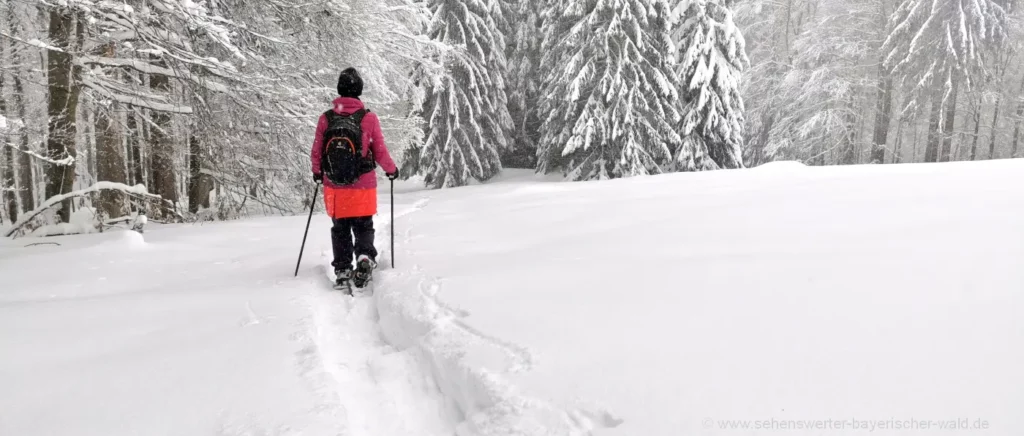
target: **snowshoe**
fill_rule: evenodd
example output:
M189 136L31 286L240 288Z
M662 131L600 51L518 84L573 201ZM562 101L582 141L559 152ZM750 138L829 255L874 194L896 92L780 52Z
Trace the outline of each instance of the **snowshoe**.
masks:
M368 283L372 281L372 273L376 266L375 262L367 256L361 254L357 261L356 269L353 275L352 280L353 285L357 288L364 288Z
M342 269L338 270L335 270L335 277L334 290L340 290L347 294L352 294L352 279L353 271L350 269Z

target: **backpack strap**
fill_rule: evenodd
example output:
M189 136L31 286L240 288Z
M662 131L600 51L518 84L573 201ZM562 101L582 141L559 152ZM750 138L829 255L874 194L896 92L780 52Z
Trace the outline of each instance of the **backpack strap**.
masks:
M332 108L325 111L322 115L329 126L332 118L337 115ZM326 156L327 144L329 138L322 138L321 147L321 159Z
M320 148L321 146L321 160L323 160L326 152L326 147L328 138L325 137L321 139ZM329 127L331 114L333 111L333 109L323 112L322 116Z
M362 122L367 113L372 112L368 109L364 108L358 110L350 115L354 116L358 122L361 128ZM372 149L368 143L363 143L362 146L366 153L365 159L367 158L375 163L375 160Z
M331 119L338 115L339 114L335 113L333 109L329 109L323 113L323 115L329 123Z

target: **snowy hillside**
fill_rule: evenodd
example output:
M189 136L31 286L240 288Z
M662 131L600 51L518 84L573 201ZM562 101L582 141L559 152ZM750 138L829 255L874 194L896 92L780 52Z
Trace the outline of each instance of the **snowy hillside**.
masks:
M1024 432L1024 323L1024 161L814 168L779 162L752 169L559 184L516 173L488 184L438 191L402 190L396 197L396 270L386 249L373 296L342 297L326 283L329 220L315 216L300 277L291 276L306 217L271 218L226 224L156 227L142 235L123 233L3 241L0 246L0 434L109 435L256 434L295 435L475 435L492 434L607 435L896 434L950 431L967 435L1009 435ZM377 246L388 248L388 214L377 217ZM24 246L31 242L59 242L62 246Z

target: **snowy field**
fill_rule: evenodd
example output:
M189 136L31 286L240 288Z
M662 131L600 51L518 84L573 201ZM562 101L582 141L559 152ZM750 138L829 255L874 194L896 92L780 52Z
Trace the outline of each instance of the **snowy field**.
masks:
M392 270L386 249L373 296L343 297L326 280L329 220L316 215L299 278L291 277L306 216L216 224L154 227L142 235L127 232L0 241L0 435L760 435L951 434L1008 436L1024 431L1024 161L812 168L781 162L753 169L582 183L556 183L517 171L494 183L443 191L401 190L396 196L397 268ZM388 247L387 192L383 191L377 246ZM33 241L63 244L24 247Z

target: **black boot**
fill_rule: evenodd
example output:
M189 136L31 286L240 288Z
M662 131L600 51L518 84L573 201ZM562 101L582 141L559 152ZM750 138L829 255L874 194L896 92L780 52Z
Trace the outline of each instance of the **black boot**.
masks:
M353 274L352 268L341 268L335 270L335 276L336 276L334 288L337 290L341 290L348 294L352 293L351 285L351 281Z
M366 255L360 255L357 261L357 265L352 280L356 288L364 288L372 279L372 271L375 269L376 265L375 261Z

